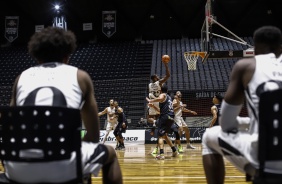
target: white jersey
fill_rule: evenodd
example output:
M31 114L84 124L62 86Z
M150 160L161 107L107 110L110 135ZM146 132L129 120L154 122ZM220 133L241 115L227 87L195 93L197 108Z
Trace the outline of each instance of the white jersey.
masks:
M153 82L149 84L149 97L150 99L158 97L161 93L161 87L159 81L154 82L153 84Z
M259 98L257 93L259 88L261 92L276 89L281 88L282 76L282 61L281 63L282 57L276 59L275 55L271 53L272 54L261 55L255 56L256 62L255 72L254 73L250 82L249 82L247 90L246 89L245 94L247 101L248 109L248 113L251 120L250 121L250 133L253 134L258 134L258 108Z
M79 86L77 78L77 73L78 69L75 67L61 63L46 63L28 69L23 72L22 73L19 79L16 90L16 106L31 105L45 105L66 106L72 108L79 109L82 103L82 92ZM75 154L73 153L70 160L56 161L57 162L29 163L16 162L4 161L5 169L9 178L16 181L26 181L26 183L32 183L45 178L47 181L56 182L64 181L67 179L71 179L75 174L74 167L75 169ZM30 178L28 174L32 173L34 177ZM67 163L70 167L65 167ZM60 175L56 174L60 172ZM71 178L64 178L69 177Z
M225 158L235 165L240 171L245 172L244 168L247 163L250 163L257 168L259 164L257 156L258 154L258 125L259 97L262 92L282 88L282 56L277 60L274 54L267 54L265 55L261 55L255 56L256 64L254 73L245 91L245 95L247 102L248 108L248 112L250 119L250 127L248 132L242 131L237 132L239 133L227 133L222 131L220 126L216 126L207 129L203 136L203 140L202 145L203 155L215 153L219 153L224 156L223 150L225 150L225 153L230 153ZM281 173L282 167L281 161L277 161L273 162L267 162L265 166L265 171L272 173ZM219 139L221 139L223 144L219 146ZM236 153L233 151L235 150L239 151ZM240 152L243 156L237 153Z
M115 118L111 119L112 115L113 117L115 113L115 108L113 107L114 108L108 107L107 108L107 121L111 123L117 123L117 119Z
M176 111L174 113L176 118L177 117L182 117L182 115L183 107L181 107ZM182 101L179 101L179 105L182 106L183 105Z
M16 94L16 106L29 105L36 105L65 106L77 109L81 107L82 101L82 92L79 86L77 78L77 73L78 69L75 67L61 63L47 63L35 66L28 69L23 72L20 77L17 85Z

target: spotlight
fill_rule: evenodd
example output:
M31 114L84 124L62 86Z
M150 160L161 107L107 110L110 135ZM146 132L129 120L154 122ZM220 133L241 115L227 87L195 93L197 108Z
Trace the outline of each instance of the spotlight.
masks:
M55 10L59 10L60 8L60 6L58 5L56 5L54 6Z

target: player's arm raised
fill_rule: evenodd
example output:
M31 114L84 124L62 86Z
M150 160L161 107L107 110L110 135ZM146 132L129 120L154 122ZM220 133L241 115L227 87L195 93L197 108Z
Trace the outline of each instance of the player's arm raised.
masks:
M163 78L162 77L159 81L160 86L168 80L170 76L170 72L168 67L168 63L163 62L166 70L166 74Z

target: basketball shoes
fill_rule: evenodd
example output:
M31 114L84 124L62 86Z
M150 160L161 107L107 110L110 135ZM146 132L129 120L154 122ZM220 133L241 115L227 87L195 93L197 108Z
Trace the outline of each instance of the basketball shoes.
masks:
M156 159L159 160L164 160L165 158L164 154L160 154L156 156Z
M183 149L182 145L178 145L177 149L179 153L183 153L184 152Z
M156 146L153 151L152 150L151 154L157 154L158 152L158 148Z
M195 149L197 147L192 146L189 142L189 145L188 143L186 148L189 149Z

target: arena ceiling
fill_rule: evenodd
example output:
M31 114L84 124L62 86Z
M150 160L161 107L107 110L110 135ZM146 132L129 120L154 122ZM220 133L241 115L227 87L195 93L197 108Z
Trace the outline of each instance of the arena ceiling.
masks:
M1 2L0 11L1 18L0 26L1 32L5 33L5 16L19 16L19 35L17 41L24 42L34 33L35 25L44 25L45 27L51 25L54 14L53 5L59 2L63 7L63 11L67 19L69 29L75 32L80 40L89 40L93 39L104 40L110 40L159 39L189 37L200 37L200 31L204 20L206 0L60 0L56 1L52 0L5 0ZM282 19L281 15L282 5L282 0L212 0L214 4L214 14L219 22L236 34L240 36L251 36L254 30L258 27L264 25L274 25L282 28ZM116 33L110 38L106 37L102 32L102 11L109 11L116 10ZM82 31L82 23L93 23L93 31ZM213 31L224 35L226 32L217 26L213 26ZM3 35L1 42L6 41Z

